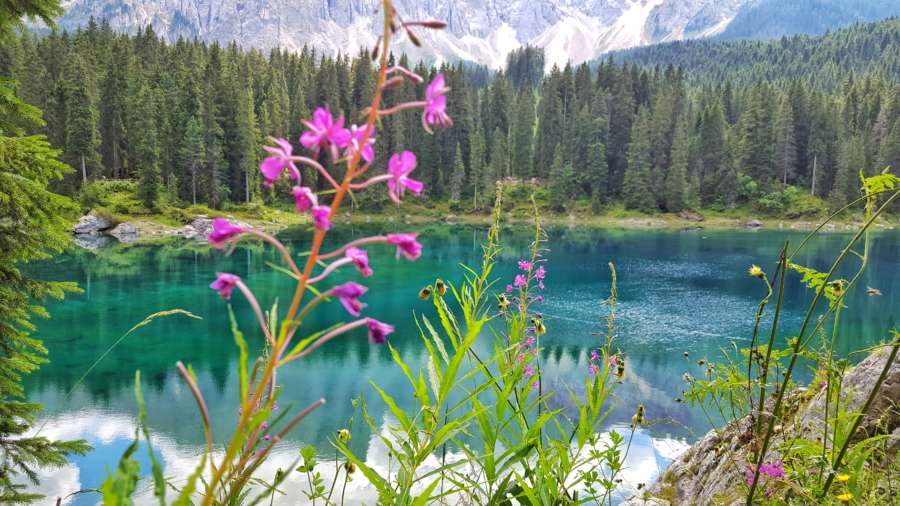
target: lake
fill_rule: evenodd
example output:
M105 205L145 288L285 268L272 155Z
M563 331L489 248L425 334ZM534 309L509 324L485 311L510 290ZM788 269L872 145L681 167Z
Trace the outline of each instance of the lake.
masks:
M225 303L208 286L217 271L237 273L254 291L264 307L279 299L282 308L289 304L293 282L267 265L280 262L273 250L246 241L229 257L204 245L175 241L158 245L117 246L97 251L74 250L26 269L37 278L76 281L85 291L47 305L53 318L38 322L37 336L45 341L51 360L25 382L30 399L45 405L42 434L55 438L87 438L96 450L47 475L41 489L53 497L98 486L134 437L134 374L139 368L155 448L176 483L191 472L204 442L193 398L174 368L177 359L193 365L209 408L218 442L238 417L236 365L238 354L229 330ZM719 348L748 345L754 312L763 291L762 283L746 273L755 262L771 273L784 240L796 246L805 234L791 231L664 231L549 228L546 257L547 285L541 307L548 330L542 340L543 388L565 394L565 385L579 390L588 371L590 349L596 347L606 309L600 303L610 291L609 261L618 268L620 346L628 356L628 373L616 392L619 409L606 421L607 429L625 430L637 403L644 403L650 425L637 431L624 478L629 484L650 483L680 451L712 427L702 413L678 402L687 365L682 352L689 352L691 359L718 359ZM373 419L387 421L383 404L374 397L370 379L397 396L407 392L407 382L384 347L370 346L362 334L335 340L307 359L284 367L278 377L284 388L279 404L303 406L323 396L329 403L302 422L267 463L268 473L293 461L301 444L309 442L331 455L327 439L349 422L352 397L365 395ZM432 304L418 300L418 291L437 277L456 283L462 278L459 262L479 266L484 228L431 226L420 229L424 251L417 263L394 259L393 247L368 248L375 275L367 279L366 314L398 326L390 340L410 366L422 364L426 356L414 323L414 314L434 315ZM873 233L871 264L842 314L839 350L844 353L884 339L897 319L900 302L900 232ZM532 232L526 226L502 231L503 252L495 273L505 285L515 273L517 260L526 255ZM850 236L831 232L813 240L794 261L825 271ZM811 295L793 275L788 278L783 320L785 332L797 330ZM155 321L118 344L80 384L75 384L89 366L127 330L153 312L180 307L203 317L202 321L173 316ZM375 466L386 464L386 452L356 419L352 444ZM262 346L253 316L239 294L232 299L239 323L253 346ZM339 228L330 238L330 245L373 233L413 230L413 226ZM338 303L317 310L308 327L321 328L346 316ZM296 253L306 250L306 231L292 229L279 235ZM70 504L97 504L99 495L87 492L69 499ZM347 487L358 501L367 502L361 477ZM282 502L297 504L300 481ZM865 286L877 287L884 295L867 297ZM143 449L138 456L144 473L150 469ZM355 279L355 271L344 271L335 280Z

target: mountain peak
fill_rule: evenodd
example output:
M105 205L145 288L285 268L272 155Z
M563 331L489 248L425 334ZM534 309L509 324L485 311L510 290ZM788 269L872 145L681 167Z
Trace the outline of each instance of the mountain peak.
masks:
M415 59L435 62L464 60L501 69L509 52L526 44L543 48L547 67L587 61L609 51L686 38L706 37L722 33L759 32L759 18L746 14L753 9L772 9L773 0L395 0L396 8L408 19L441 19L449 22L446 30L421 32L422 49L405 42L398 47ZM277 47L295 51L307 44L329 54L354 53L362 46L373 46L380 31L379 0L64 0L66 13L58 24L67 30L85 25L91 18L106 19L115 30L132 33L145 25L153 25L155 31L171 42L181 37L224 42L236 41L241 45L265 50ZM850 0L845 4L836 0L798 0L803 3L840 4L840 19L848 23L885 11L880 0ZM836 23L834 15L821 22L826 25ZM900 0L889 0L894 12ZM734 26L733 20L744 20L740 26Z

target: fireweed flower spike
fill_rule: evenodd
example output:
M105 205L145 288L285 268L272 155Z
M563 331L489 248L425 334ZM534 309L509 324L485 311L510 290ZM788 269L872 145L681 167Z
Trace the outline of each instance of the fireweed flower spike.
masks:
M418 234L414 233L410 233L406 234L387 234L387 242L397 246L397 258L399 258L401 254L409 260L415 260L421 255L422 247L420 243L416 239Z
M227 242L245 232L246 230L231 223L227 220L223 218L215 218L212 223L213 229L208 238L209 243L216 248L220 249L224 247Z
M426 89L425 106L423 111L422 120L423 128L430 133L433 133L428 125L436 125L440 127L445 127L452 126L452 120L446 113L447 100L445 94L450 90L445 85L445 79L442 73L438 73Z
M221 297L225 300L229 300L234 289L237 285L240 278L234 274L226 273L217 273L217 279L210 284L210 288L218 291Z
M409 178L408 175L416 168L417 162L415 154L410 151L403 151L402 153L392 155L389 161L388 173L391 177L387 182L389 191L389 195L395 202L400 203L400 199L407 188L416 195L420 195L424 185L422 182Z
M384 323L368 317L367 322L368 332L370 342L377 344L385 344L387 335L394 333L395 327L389 324Z
M328 108L319 107L314 112L312 121L304 120L303 122L309 130L301 135L300 140L301 144L318 155L321 148L330 148L333 160L338 160L338 149L346 147L351 137L350 131L343 127L344 118L341 114L336 121Z
M363 277L368 277L372 275L373 271L369 264L368 253L364 250L354 247L350 247L345 253L346 258L352 262Z
M318 205L317 195L309 188L307 187L294 186L291 192L294 198L297 212L304 212L310 208Z
M278 145L277 147L267 146L263 148L272 155L264 159L260 165L260 170L265 179L264 185L270 188L281 175L286 168L289 172L289 177L294 181L300 180L300 173L292 159L292 145L286 140L282 138L272 138L271 140Z
M315 229L327 231L331 228L330 218L331 214L331 208L328 206L319 205L312 207L311 212Z
M365 125L361 126L351 125L350 130L350 139L347 145L346 156L350 159L361 146L361 150L360 155L363 160L368 163L372 163L374 159L374 150L373 146L375 142L374 133L374 128L367 140L365 137Z
M367 290L367 288L355 282L348 282L331 289L331 293L335 296L339 298L340 302L349 313L354 316L359 316L366 305L358 300Z

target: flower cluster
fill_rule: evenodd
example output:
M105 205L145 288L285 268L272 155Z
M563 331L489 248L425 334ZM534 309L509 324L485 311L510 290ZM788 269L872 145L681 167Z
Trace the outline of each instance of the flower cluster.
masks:
M776 481L785 477L785 471L782 461L771 463L764 463L759 466L759 470L760 480L771 481ZM747 485L752 485L754 478L756 467L748 463L745 468L746 481ZM765 497L770 498L773 493L773 489L770 486L765 492Z
M315 108L311 118L302 120L305 130L297 139L304 152L299 154L290 140L273 137L259 168L264 188L271 189L287 174L296 211L308 215L313 228L311 246L301 269L286 245L264 231L222 218L214 219L208 237L210 246L231 253L242 238L251 237L263 240L278 251L297 285L287 311L280 311L277 304L264 312L249 286L237 274L220 272L209 286L228 302L237 288L253 311L266 341L265 349L250 375L241 370L241 406L237 425L220 463L214 463L211 421L201 392L188 368L179 363L179 371L190 387L203 417L211 475L205 483L207 501L221 496L226 503L241 495L241 490L284 433L325 402L323 398L312 403L288 421L280 432L272 432L268 418L277 408L277 369L292 361L304 358L329 341L357 329L365 328L371 343L382 344L395 330L394 326L363 315L367 305L363 300L369 289L353 280L323 288L330 275L345 266L352 266L363 279L375 275L365 245L383 244L396 247L396 256L412 261L421 257L422 247L415 233L397 233L356 239L329 252L322 252L327 233L334 225L333 220L348 193L384 183L391 199L400 204L407 190L417 196L422 194L425 184L411 177L417 166L416 155L408 150L392 153L382 174L362 179L376 161L376 127L380 117L411 109L421 110L423 128L430 134L432 126L445 127L453 125L447 110L448 88L443 74L437 74L424 91L425 100L401 103L388 109L380 108L386 91L407 82L422 84L425 79L403 66L389 66L389 46L394 30L389 30L379 38L373 60L380 53L380 65L370 107L365 110L366 122L346 125L344 114L334 114L327 106ZM354 320L334 325L327 330L303 339L294 339L308 313L319 305L337 300ZM409 27L442 28L447 24L436 22L403 22L404 29L410 38L415 38ZM312 169L317 176L315 184L304 183L300 165ZM385 9L385 27L394 27L395 10L387 1ZM344 166L336 178L326 166ZM345 443L350 439L348 433L338 435Z

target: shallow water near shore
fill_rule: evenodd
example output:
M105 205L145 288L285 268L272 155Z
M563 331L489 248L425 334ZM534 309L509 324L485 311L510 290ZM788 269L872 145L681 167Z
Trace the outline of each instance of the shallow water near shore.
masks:
M202 448L203 436L193 398L174 370L177 359L193 365L209 408L217 441L222 442L237 419L237 351L229 330L226 305L208 286L217 271L237 273L253 289L263 306L289 304L293 282L267 265L280 262L273 250L246 241L229 257L206 246L176 241L159 244L119 246L94 252L74 250L26 268L31 275L45 279L76 281L85 292L48 305L52 319L38 322L38 334L50 351L50 362L25 381L31 399L45 405L43 435L62 438L85 437L97 450L46 476L42 489L53 497L99 486L134 436L134 371L140 369L155 448L176 485L191 471ZM609 261L618 268L618 345L627 354L628 372L615 394L618 408L608 420L606 430L624 431L637 403L644 403L650 424L637 432L624 478L632 485L651 482L681 450L711 428L703 412L676 402L683 386L681 376L697 359L718 360L720 350L749 344L754 311L764 292L762 283L746 274L751 263L773 272L778 253L786 240L796 247L805 234L785 231L645 231L554 227L548 230L545 301L540 305L549 331L542 339L543 390L556 392L562 408L567 389L582 390L591 348L596 348L607 310L600 303L609 294ZM307 359L285 367L278 377L283 389L280 404L298 409L323 396L329 402L297 427L266 465L265 473L290 465L302 444L314 444L325 457L332 453L327 439L348 424L353 412L350 400L361 394L367 399L371 417L381 423L388 421L383 404L373 395L370 379L400 400L408 397L407 381L384 347L371 347L361 333L334 341ZM375 275L364 282L368 287L366 314L398 326L390 340L410 367L422 365L426 356L413 319L416 314L433 315L432 305L417 298L418 290L438 277L456 284L463 278L458 264L479 265L484 227L429 226L422 229L423 256L415 263L395 259L393 248L371 247L369 252ZM838 350L843 354L879 342L896 323L900 304L900 232L873 233L870 264L841 317ZM501 287L510 281L532 238L529 227L503 230L503 251L495 272ZM851 236L833 232L814 239L793 261L825 271ZM799 286L799 276L790 276L787 285L781 340L797 330L813 293ZM132 326L156 311L178 308L200 315L202 320L173 316L157 320L119 343L79 385L75 384L89 366ZM387 466L386 451L361 424L358 414L353 423L353 445L374 466ZM407 231L396 224L340 229L328 239L332 245L373 233ZM250 311L238 295L232 302L239 324L253 347L263 344ZM347 318L338 303L320 307L305 325L310 332ZM305 251L307 233L295 228L279 235L296 252ZM303 477L296 473L296 480L275 503L296 504L302 497ZM348 504L367 503L364 481L361 476L348 486ZM97 504L99 495L85 492L69 499L69 504ZM348 270L334 277L335 282L358 277ZM150 470L144 450L138 456L145 474ZM865 287L877 287L883 296L867 297Z

